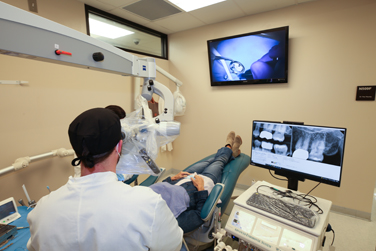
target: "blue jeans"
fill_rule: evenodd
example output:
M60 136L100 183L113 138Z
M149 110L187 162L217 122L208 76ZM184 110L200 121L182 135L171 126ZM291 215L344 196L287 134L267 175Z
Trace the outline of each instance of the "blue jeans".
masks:
M183 230L185 234L196 229L205 222L201 219L201 211L203 207L208 196L208 192L206 190L202 191L198 191L192 182L188 182L180 185L185 188L190 198L190 204L189 208L178 216L177 219L179 225ZM214 184L221 182L222 173L225 165L235 158L232 155L232 149L225 147L221 147L217 152L215 156L204 161L199 162L193 165L184 171L191 173L195 173L200 174L208 177L213 180ZM173 181L165 179L173 185L179 181Z
M208 159L204 161L199 162L193 165L186 170L184 171L191 173L195 173L200 174L210 178L213 180L214 184L221 182L222 173L225 165L235 158L232 156L232 152L233 153L231 149L227 147L221 147L217 152L215 156Z

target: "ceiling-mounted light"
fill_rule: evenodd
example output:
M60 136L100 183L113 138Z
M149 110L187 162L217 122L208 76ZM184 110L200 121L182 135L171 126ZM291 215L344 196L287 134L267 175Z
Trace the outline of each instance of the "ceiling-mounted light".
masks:
M114 39L128 35L135 33L122 28L106 23L90 18L89 17L90 29L90 33L93 34L109 38Z
M211 5L216 4L220 2L227 1L225 0L168 0L166 1L170 2L175 5L187 12L197 9L205 7Z

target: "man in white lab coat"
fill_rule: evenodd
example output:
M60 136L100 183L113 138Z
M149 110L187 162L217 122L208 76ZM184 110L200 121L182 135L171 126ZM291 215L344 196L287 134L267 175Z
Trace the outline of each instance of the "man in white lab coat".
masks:
M106 108L94 108L82 113L70 124L68 132L71 144L78 157L72 161L72 165L81 165L81 177L76 178L70 177L67 184L45 196L38 202L36 207L28 216L31 236L27 245L28 250L67 250L71 251L80 250L128 250L132 251L151 250L180 250L183 232L179 227L175 218L163 199L149 188L140 186L132 187L118 181L115 171L122 145L122 139L120 122L116 114Z

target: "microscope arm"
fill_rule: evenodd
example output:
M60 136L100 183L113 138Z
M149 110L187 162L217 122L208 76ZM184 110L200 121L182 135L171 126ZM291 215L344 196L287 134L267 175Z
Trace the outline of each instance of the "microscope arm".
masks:
M173 114L174 108L174 100L173 95L169 89L168 88L157 81L149 80L148 80L144 82L141 95L148 101L152 100L152 95L155 94L161 97L164 101L164 107L163 114L159 114L155 119L156 123L167 121L173 121L174 113Z
M157 117L160 122L156 122L160 131L167 131L166 135L180 135L180 123L173 122L174 114L174 100L171 91L165 86L155 80L157 68L154 58L140 58L102 41L96 39L85 34L52 21L0 1L0 25L1 29L0 50L0 54L17 57L37 60L47 62L112 73L124 76L131 76L143 78L149 94L154 92L165 100L165 112ZM159 71L180 86L182 83L159 67ZM14 170L13 166L0 171L0 175L2 175L2 171L6 172ZM27 165L23 161L21 166Z
M179 88L183 83L161 68L156 65L154 58L140 58L104 42L72 29L39 16L4 3L0 1L0 25L2 33L0 41L0 54L15 56L84 68L113 73L125 76L132 76L144 78L144 82L143 95L147 100L151 99L152 93L155 93L163 98L165 102L164 113L159 116L160 121L173 121L174 115L174 100L173 95L168 88L155 80L157 70L175 83ZM151 90L144 89L151 86Z
M67 27L47 19L2 2L0 2L0 25L1 29L0 50L0 54L8 55L73 66L81 68L90 69L118 74L125 76L145 77L155 79L156 75L156 66L154 58L140 58L117 48L109 44Z
M156 70L168 78L176 84L178 88L184 84L180 81L180 80L173 76L169 73L157 65L156 66Z

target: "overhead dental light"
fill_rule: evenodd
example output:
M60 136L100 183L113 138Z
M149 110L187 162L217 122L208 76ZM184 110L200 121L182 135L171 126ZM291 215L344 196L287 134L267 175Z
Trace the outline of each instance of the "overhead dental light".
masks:
M114 39L132 34L135 33L116 26L103 22L90 18L89 17L90 27L90 33L93 34L109 38Z
M190 1L184 0L166 0L173 4L177 6L187 12L198 9L215 4L219 3L220 2L227 1L225 0L188 0Z

